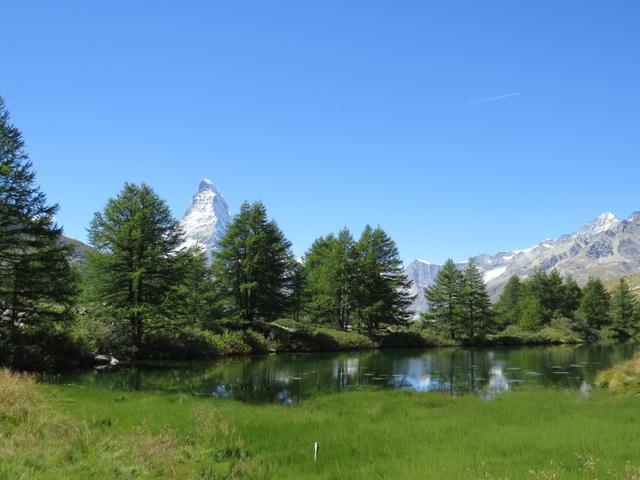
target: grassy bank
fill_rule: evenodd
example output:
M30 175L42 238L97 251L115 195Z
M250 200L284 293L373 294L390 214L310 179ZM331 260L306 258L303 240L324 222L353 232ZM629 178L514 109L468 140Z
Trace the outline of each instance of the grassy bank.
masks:
M483 401L474 396L452 397L436 394L365 391L324 396L291 408L248 405L230 401L174 395L116 392L87 388L35 385L32 379L4 373L0 377L0 478L58 479L79 478L181 478L368 479L399 478L440 479L444 478L633 479L640 478L638 410L637 400L600 392L587 400L560 391L536 390L506 394L492 401ZM312 459L313 442L321 442L320 459L315 466Z
M635 357L627 361L618 364L600 373L597 377L596 382L598 386L609 389L612 392L636 396L640 395L640 352Z

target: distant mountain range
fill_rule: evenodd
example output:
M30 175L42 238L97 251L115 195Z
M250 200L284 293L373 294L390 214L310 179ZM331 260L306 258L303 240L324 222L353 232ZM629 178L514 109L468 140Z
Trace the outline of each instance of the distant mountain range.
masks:
M490 294L494 300L499 296L509 278L514 275L526 278L531 275L536 267L549 271L555 268L564 276L571 276L580 284L585 284L589 277L599 278L605 280L614 279L640 271L640 212L633 213L629 218L622 220L612 213L608 212L600 215L573 233L564 235L554 239L547 239L527 249L503 251L493 255L482 254L469 259L484 272L484 278ZM406 267L405 271L412 284L413 291L419 294L413 306L414 311L421 312L428 308L422 294L425 288L432 284L441 266L421 260L415 260Z
M536 267L549 271L555 268L564 276L571 276L580 284L585 284L589 277L611 280L640 272L640 212L633 213L629 218L622 220L612 213L608 212L600 215L573 233L563 235L558 238L548 238L527 249L502 251L494 255L482 254L469 259L482 270L490 294L493 300L497 299L509 278L514 275L526 278L531 275ZM180 222L185 238L182 248L198 245L206 252L209 262L220 240L226 232L231 220L227 204L220 192L210 180L203 178L184 216ZM433 284L442 266L418 259L405 266L405 272L411 283L411 290L417 296L412 308L417 313L426 311L428 307L424 295L424 289ZM90 247L74 239L62 237L62 243L73 245L73 261L81 262L85 253Z

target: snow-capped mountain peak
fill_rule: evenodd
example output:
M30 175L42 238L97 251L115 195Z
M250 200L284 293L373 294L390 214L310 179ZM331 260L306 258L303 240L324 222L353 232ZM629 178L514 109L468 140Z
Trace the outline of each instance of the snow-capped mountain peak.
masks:
M618 226L622 221L612 212L605 212L589 222L576 232L575 236L588 237L593 236L608 230L612 230Z
M203 178L200 183L199 186L199 192L201 192L205 190L208 190L217 191L215 186L212 181L207 178Z
M572 233L563 235L557 238L548 238L526 249L501 251L494 255L481 254L470 259L482 272L490 294L495 301L510 277L516 275L523 279L527 278L538 268L548 272L555 269L563 276L571 276L580 284L586 283L589 278L614 279L632 273L640 272L640 211L631 214L627 220L620 220L615 214L608 212L603 213ZM426 265L417 260L405 267L406 275L412 283L412 289L418 296L412 308L417 312L426 311L427 305L420 293L434 281L440 266L436 265Z
M193 196L191 204L181 221L181 226L184 233L185 240L181 248L199 247L206 252L208 261L211 262L211 252L216 249L219 241L223 237L230 222L230 216L226 202L211 180L205 178L200 182L198 192Z

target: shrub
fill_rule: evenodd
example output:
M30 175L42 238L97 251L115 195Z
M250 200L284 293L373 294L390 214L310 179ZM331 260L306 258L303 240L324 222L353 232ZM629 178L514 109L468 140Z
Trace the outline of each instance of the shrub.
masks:
M223 344L218 336L210 332L193 327L189 327L179 330L167 330L159 331L145 337L144 350L146 358L165 359L187 359L210 358L224 354Z
M81 338L77 338L68 328L52 324L35 327L27 327L19 331L13 331L8 339L7 344L1 347L0 362L19 370L40 371L52 371L70 369L87 363L91 353L90 346Z
M335 329L325 326L317 326L306 323L299 323L289 319L280 319L274 323L292 331L291 332L280 330L273 330L272 335L276 344L276 349L283 351L305 352L320 351L345 350L362 350L375 348L375 343L369 338L364 335L354 332L349 332Z

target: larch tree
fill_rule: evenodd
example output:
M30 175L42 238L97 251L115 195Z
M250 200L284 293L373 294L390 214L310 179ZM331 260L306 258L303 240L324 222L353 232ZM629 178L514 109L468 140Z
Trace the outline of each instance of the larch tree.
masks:
M212 270L216 287L222 300L225 312L230 315L250 324L256 321L273 321L287 311L288 298L291 294L296 260L291 252L291 245L275 221L268 219L265 206L260 202L252 203L244 202L238 214L233 219L213 256Z
M60 244L62 230L54 221L59 206L48 203L45 195L36 184L36 174L25 150L21 132L11 124L9 114L0 97L0 344L12 341L30 329L45 328L48 322L58 322L70 319L69 309L73 302L76 291L76 276L68 260L69 251Z
M427 318L431 320L438 326L448 332L450 338L455 339L461 332L461 294L463 283L463 276L461 271L457 267L453 260L448 259L443 266L436 278L434 284L427 288L425 292L425 296L430 308Z
M611 311L611 326L619 338L627 338L637 333L636 317L637 301L626 280L622 277L617 284L611 295L610 303Z
M138 185L126 183L123 189L116 197L109 200L102 211L95 213L89 229L89 240L95 251L88 253L87 283L89 296L103 306L104 312L126 337L134 355L142 355L146 335L159 330L176 328L175 291L185 280L184 257L188 253L176 251L182 241L182 233L167 204L146 184Z
M462 273L462 285L460 295L460 322L461 326L466 332L467 338L472 341L484 339L486 335L494 330L493 314L491 302L483 278L483 274L470 260L466 265Z
M406 324L410 316L409 307L414 299L409 290L410 286L405 274L398 250L394 241L380 227L374 228L367 225L354 246L357 260L356 277L357 281L355 285L357 311L358 319L372 335L384 325L397 326Z

